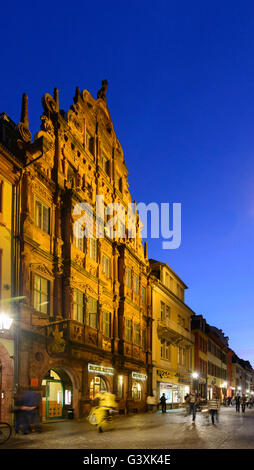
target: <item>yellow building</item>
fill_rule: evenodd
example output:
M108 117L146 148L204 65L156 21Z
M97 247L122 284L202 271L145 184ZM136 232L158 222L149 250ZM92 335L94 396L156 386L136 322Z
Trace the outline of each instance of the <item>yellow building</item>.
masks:
M152 382L153 394L158 400L164 392L165 393L168 407L179 407L184 401L185 394L189 393L192 381L192 351L194 343L194 337L191 331L191 317L194 313L184 302L184 294L187 287L183 282L167 264L150 259L151 274L152 278L152 305L153 327L153 347L152 352L153 378Z
M15 315L13 303L11 302L15 288L15 279L14 275L15 271L14 261L14 253L15 249L14 242L15 216L14 212L15 204L14 205L18 175L17 170L19 167L18 163L3 143L0 146L0 312L11 317ZM14 352L13 326L9 331L1 329L0 334L0 420L4 421L11 422L12 418L10 411L10 407L13 399L14 383L14 366L13 362ZM9 118L4 114L0 114L0 134L3 128L3 124ZM9 137L4 135L4 140Z

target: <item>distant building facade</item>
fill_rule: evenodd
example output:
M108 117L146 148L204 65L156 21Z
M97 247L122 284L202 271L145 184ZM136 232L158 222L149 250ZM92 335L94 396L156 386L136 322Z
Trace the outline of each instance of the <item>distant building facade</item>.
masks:
M164 392L167 399L167 406L171 408L181 407L185 400L185 396L189 393L192 383L192 350L194 343L194 338L191 332L191 318L193 311L184 303L184 292L187 287L183 282L166 263L160 262L150 259L151 277L152 297L153 335L152 362L153 360L153 394L159 402L160 397Z

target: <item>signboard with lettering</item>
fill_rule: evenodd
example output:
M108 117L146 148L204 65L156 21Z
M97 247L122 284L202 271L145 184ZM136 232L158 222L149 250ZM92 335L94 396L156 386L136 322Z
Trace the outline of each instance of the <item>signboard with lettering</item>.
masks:
M97 374L114 375L114 370L113 368L97 365L92 364L88 364L88 372Z
M145 374L140 373L133 371L132 374L132 379L136 380L140 380L145 381L147 380L147 375Z

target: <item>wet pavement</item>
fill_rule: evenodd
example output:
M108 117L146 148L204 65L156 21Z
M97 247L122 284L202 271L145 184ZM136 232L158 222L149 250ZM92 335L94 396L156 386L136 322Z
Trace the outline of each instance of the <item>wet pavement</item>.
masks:
M42 434L32 433L28 435L13 435L8 442L0 446L0 449L130 449L254 449L254 409L247 409L244 414L236 413L234 408L222 408L219 417L219 422L214 425L207 418L204 413L197 413L196 421L193 425L191 416L185 416L184 411L161 413L162 412L120 416L115 419L115 425L113 430L99 434L94 426L90 425L86 419L80 420L70 420L42 425Z

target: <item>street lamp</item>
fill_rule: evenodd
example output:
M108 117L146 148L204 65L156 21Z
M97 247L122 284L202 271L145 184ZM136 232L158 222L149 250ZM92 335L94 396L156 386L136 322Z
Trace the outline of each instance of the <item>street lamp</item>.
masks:
M13 319L7 314L3 312L1 312L0 315L0 333L4 333L10 330L11 326L13 322Z
M192 377L194 378L192 379L197 379L198 377L198 373L197 372L193 372Z

